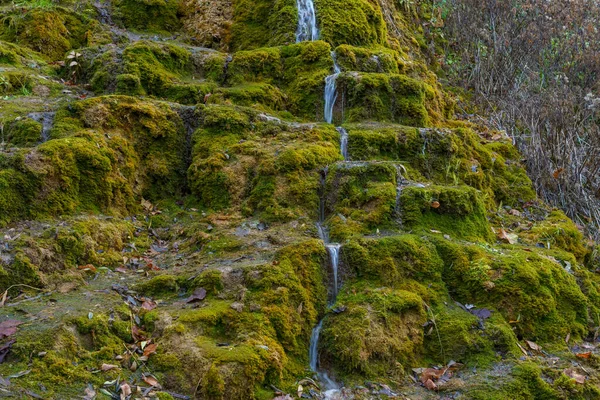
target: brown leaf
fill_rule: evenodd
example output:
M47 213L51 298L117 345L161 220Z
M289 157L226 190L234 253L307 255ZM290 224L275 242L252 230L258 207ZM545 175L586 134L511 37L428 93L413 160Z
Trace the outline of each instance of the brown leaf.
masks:
M424 385L428 390L432 390L433 391L437 390L437 385L430 379L428 379L424 384Z
M155 353L158 346L157 344L153 343L146 346L143 352L143 355L147 357Z
M96 397L96 392L91 384L88 384L88 385L84 391L84 400L94 400Z
M592 354L592 352L587 352L585 353L578 353L577 352L576 357L584 359L588 359L591 358Z
M518 236L514 234L508 234L504 229L500 229L497 235L498 240L505 243L509 244L513 244L517 242L518 238Z
M123 273L127 273L128 271L128 269L123 266L122 266L115 268L115 272Z
M17 331L17 327L22 324L22 322L15 320L7 320L0 323L0 339L10 336L16 333Z
M78 268L79 270L95 272L97 272L97 271L96 267L91 264L86 264L88 265L80 266Z
M580 384L584 384L586 380L585 376L578 373L572 368L568 368L563 371L565 375L573 379L578 383Z
M420 378L421 382L425 384L427 380L437 381L435 380L437 380L446 372L447 368L439 369L430 368L426 368L422 373Z
M138 341L146 339L144 334L138 326L134 325L132 327L132 336L134 340Z
M151 375L144 375L142 378L145 383L151 386L159 388L162 386L160 385L155 377Z
M526 340L526 342L530 349L534 351L541 351L541 346L540 346L534 342Z
M123 382L120 386L121 393L121 397L126 397L131 395L132 393L131 387L130 386L127 382Z
M203 288L196 288L191 296L186 299L186 303L190 303L204 300L206 297L207 293L205 289Z
M104 372L119 368L119 366L111 364L102 364L100 369Z
M142 306L141 307L146 310L151 311L157 307L157 303L151 300L145 300L142 304Z
M553 173L553 175L554 179L558 179L563 172L564 172L564 168L560 168L556 170Z
M153 210L153 206L152 203L142 198L141 202L142 208L143 206L146 211L151 211Z
M517 217L521 216L521 212L515 209L511 209L509 212L510 215L517 216Z

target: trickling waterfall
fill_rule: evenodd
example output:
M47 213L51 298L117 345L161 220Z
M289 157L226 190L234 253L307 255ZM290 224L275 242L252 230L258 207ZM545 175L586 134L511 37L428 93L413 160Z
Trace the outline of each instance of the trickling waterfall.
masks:
M403 189L408 186L408 181L404 177L403 172L406 173L406 168L402 165L396 165L397 178L396 189L396 199L395 203L394 214L397 219L398 223L402 224L401 199Z
M338 127L336 128L340 135L340 147L341 153L344 159L344 161L348 161L349 160L348 151L348 132L342 127Z
M341 73L341 69L337 63L336 57L334 51L331 54L334 64L334 74L330 75L325 78L325 93L324 98L325 102L324 113L325 121L328 123L332 123L333 119L333 109L335 105L337 98L337 79Z
M321 178L321 185L319 211L319 219L317 225L319 236L324 242L328 253L333 275L332 292L329 305L333 305L335 303L338 291L338 277L339 257L341 245L337 243L330 243L328 230L325 224L325 208L326 180L328 171L327 168L322 171ZM340 386L333 380L328 375L325 371L320 371L318 367L318 348L320 335L324 320L322 319L313 329L311 336L309 351L310 369L316 373L325 390L324 395L324 399L332 399L340 390Z
M333 274L333 285L332 302L331 304L335 303L336 298L338 293L338 276L339 256L339 252L341 248L341 245L336 243L331 244L326 245L329 255L331 263Z
M296 41L297 43L305 41L314 41L319 39L319 34L317 26L315 7L314 6L313 0L297 0L298 16L298 25L296 33Z
M35 113L32 113L27 116L37 122L42 124L42 130L41 135L42 143L47 142L50 138L50 132L53 126L56 113L54 112L39 112Z

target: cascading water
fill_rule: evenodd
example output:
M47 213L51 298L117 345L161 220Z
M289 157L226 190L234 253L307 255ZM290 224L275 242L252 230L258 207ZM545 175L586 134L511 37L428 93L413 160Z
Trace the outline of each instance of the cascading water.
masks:
M341 245L337 243L330 243L328 230L325 224L325 205L326 181L328 170L327 168L322 171L320 200L319 211L319 220L317 224L319 235L325 244L329 257L330 263L332 270L333 279L329 304L330 306L335 303L338 291L338 277L339 257ZM340 386L333 380L328 375L325 371L319 370L318 361L318 348L320 335L323 324L323 318L313 329L311 336L309 351L310 369L316 373L325 390L324 393L324 399L335 399L340 391Z
M334 65L334 74L330 75L325 78L325 93L324 98L325 102L324 113L325 121L328 123L332 123L333 119L333 111L337 98L337 80L341 72L341 69L337 63L336 57L334 52L331 53Z
M348 161L349 160L348 149L348 132L342 127L338 127L336 128L340 135L340 141L341 153L344 159L344 161Z
M317 27L316 14L313 0L297 0L298 16L298 25L296 33L296 41L297 43L305 41L314 41L319 39L319 32Z
M341 244L333 243L331 244L327 244L326 247L329 254L330 259L332 268L333 276L333 283L332 302L332 306L338 294L338 276L339 256L339 252L341 248Z
M401 212L400 208L401 204L401 199L402 191L406 183L403 175L402 170L403 166L396 166L397 176L397 180L396 199L395 204L394 213L399 222L401 217Z
M50 132L53 126L56 113L52 112L39 112L35 113L32 113L27 116L42 125L41 139L43 143L48 141L50 138Z

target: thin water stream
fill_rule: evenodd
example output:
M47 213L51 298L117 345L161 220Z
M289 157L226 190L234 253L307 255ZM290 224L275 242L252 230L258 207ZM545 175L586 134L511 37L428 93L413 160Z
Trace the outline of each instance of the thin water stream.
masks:
M333 123L333 111L335 104L337 100L337 80L342 71L340 67L337 62L335 53L333 51L331 54L333 60L334 68L334 73L330 75L325 78L325 90L324 99L325 103L324 110L324 118L327 123Z
M315 8L314 5L313 0L297 0L298 16L298 25L296 33L296 41L297 43L305 41L314 41L319 39L319 33L317 25Z
M56 113L54 112L35 112L37 113L32 113L27 116L42 125L41 139L42 143L47 142L50 138L50 132L53 126Z

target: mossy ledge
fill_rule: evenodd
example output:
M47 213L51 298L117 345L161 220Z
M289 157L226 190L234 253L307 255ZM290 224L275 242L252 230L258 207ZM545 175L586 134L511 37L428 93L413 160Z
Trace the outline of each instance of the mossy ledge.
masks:
M319 365L355 399L387 397L390 391L416 399L599 399L598 327L600 323L600 251L562 211L551 208L538 199L519 154L506 135L456 113L457 94L438 80L439 64L429 56L426 30L432 29L437 10L424 1L314 0L319 40L296 43L298 12L294 0L216 0L209 2L167 0L59 1L3 2L0 11L0 299L3 318L21 322L16 332L0 340L0 378L17 376L6 389L16 398L83 398L88 390L120 396L112 380L146 391L157 380L147 397L162 399L272 399L280 394L317 391L308 361L313 328L322 320L317 352ZM434 392L412 379L420 368L446 366L464 367ZM332 125L324 123L325 79L334 73L334 61L338 67ZM332 305L333 273L326 240L340 244L339 293Z

